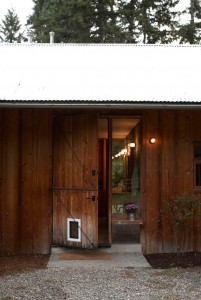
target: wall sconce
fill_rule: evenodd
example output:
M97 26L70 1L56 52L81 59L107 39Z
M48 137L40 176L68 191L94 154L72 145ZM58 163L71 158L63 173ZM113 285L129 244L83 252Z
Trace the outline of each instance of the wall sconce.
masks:
M155 144L156 140L156 139L152 137L152 138L149 139L149 143L151 144Z
M133 142L129 144L130 149L131 148L134 148L135 147L135 143Z
M135 148L135 142L130 142L132 143L128 143L127 148L127 156L130 156L131 152L131 148Z

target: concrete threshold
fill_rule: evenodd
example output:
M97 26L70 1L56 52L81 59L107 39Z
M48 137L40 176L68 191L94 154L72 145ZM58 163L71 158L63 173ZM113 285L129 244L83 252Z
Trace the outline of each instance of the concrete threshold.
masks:
M102 247L98 248L98 251L101 251L109 253L142 253L141 244L125 243L124 244L120 243L115 243L110 247ZM51 248L51 253L54 254L58 254L68 252L70 249L72 252L73 248L59 246L55 246ZM75 250L78 248L74 248Z
M142 253L140 244L112 244L111 248L107 247L101 247L94 251L110 253L111 257L109 260L60 260L61 253L72 253L77 248L57 247L52 247L51 255L50 259L48 263L48 267L51 268L79 267L83 267L92 268L97 267L105 269L113 267L138 268L147 268L151 267L145 258ZM80 249L80 248L76 250L84 251L88 249Z
M141 244L135 244L131 243L127 244L117 243L115 243L110 246L112 247L101 247L100 249L104 251L104 252L113 253L142 253L142 251Z

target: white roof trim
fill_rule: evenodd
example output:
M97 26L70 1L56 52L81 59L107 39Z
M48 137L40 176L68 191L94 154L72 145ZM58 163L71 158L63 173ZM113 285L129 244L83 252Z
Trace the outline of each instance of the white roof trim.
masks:
M200 87L201 61L201 46L148 45L102 44L36 44L0 44L0 82L1 86L0 91L0 101L6 102L15 101L47 101L51 102L58 101L90 101L109 102L113 101L118 102L124 101L129 102L182 102L186 103L193 102L201 102Z

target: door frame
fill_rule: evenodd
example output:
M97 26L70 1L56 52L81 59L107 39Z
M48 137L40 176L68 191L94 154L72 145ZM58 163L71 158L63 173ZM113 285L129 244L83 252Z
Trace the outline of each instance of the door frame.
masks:
M115 119L138 119L141 124L141 129L142 127L142 116L136 115L99 115L97 119L104 118L108 120L108 169L108 246L112 246L112 120ZM142 187L141 176L140 174L140 188L142 192ZM142 156L141 154L140 161L140 168L141 170L142 160ZM142 128L141 130L141 142L142 140ZM140 203L142 203L141 199L142 197L140 194ZM142 221L140 219L139 224L142 224ZM141 151L142 153L142 148Z

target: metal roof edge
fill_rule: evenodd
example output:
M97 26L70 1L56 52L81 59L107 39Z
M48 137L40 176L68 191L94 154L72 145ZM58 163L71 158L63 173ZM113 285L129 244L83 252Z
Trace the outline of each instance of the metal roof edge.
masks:
M11 47L27 47L25 46L40 47L78 47L76 46L83 47L89 46L92 47L158 47L177 48L201 48L201 44L167 44L144 44L140 43L136 44L132 44L114 43L115 44L107 43L81 43L36 43L32 42L34 43L0 43L0 46Z
M89 102L81 103L53 103L47 102L43 103L25 102L17 102L13 103L4 102L0 102L0 108L21 108L19 109L26 108L47 108L52 109L59 108L66 109L64 108L79 109L113 109L124 109L128 110L133 109L201 109L201 104L200 102L196 104L194 103L124 103L126 102L118 103L96 103L87 103Z

